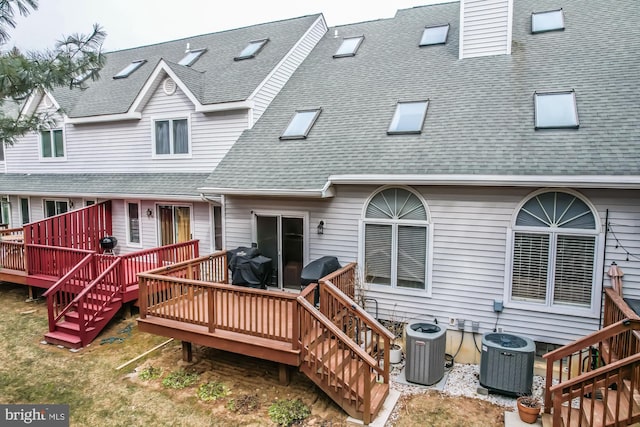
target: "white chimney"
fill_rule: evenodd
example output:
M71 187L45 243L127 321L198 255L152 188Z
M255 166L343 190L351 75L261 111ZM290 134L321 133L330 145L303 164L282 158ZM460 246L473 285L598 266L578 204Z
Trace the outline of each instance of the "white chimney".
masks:
M460 0L460 26L459 59L484 56L511 54L513 4L513 0Z

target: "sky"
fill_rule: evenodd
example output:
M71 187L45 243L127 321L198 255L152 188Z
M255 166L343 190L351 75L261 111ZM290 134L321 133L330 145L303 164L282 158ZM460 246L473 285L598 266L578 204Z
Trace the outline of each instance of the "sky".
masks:
M39 7L26 18L18 17L16 29L10 29L11 40L1 48L5 50L14 46L24 51L53 48L55 41L66 35L77 33L85 34L90 32L94 23L99 23L108 34L103 47L106 52L173 40L181 38L318 13L322 12L328 25L332 26L392 17L398 9L443 2L443 0L233 0L229 1L199 0L39 0Z

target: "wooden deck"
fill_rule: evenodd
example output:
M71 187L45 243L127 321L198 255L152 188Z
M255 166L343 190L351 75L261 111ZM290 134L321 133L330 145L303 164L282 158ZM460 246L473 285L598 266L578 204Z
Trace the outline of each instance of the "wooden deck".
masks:
M140 274L140 316L138 324L141 331L174 338L183 341L183 357L189 361L192 343L280 363L280 380L285 383L288 379L287 366L296 366L349 414L368 423L380 410L389 390L389 364L382 364L381 359L389 356L391 334L341 290L352 293L355 279L355 264L351 264L314 284L307 286L299 295L281 291L262 290L227 284L228 276L226 252L206 256ZM360 337L363 330L372 333L366 345ZM320 308L313 305L315 291L320 295Z

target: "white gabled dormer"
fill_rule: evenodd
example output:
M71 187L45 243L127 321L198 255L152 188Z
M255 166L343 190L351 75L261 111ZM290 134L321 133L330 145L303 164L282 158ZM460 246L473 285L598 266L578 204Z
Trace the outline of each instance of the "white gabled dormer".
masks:
M511 49L513 10L513 0L460 0L460 31L459 54L460 59L485 56L511 54Z

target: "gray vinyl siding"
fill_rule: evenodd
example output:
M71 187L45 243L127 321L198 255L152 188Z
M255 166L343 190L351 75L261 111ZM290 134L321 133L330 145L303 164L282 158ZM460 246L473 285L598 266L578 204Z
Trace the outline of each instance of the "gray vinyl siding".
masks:
M510 238L513 216L520 205L536 188L473 188L419 187L415 189L422 195L428 206L433 234L431 296L404 293L400 290L369 286L368 293L378 301L380 317L386 317L393 308L407 320L437 318L440 323L448 323L449 318L463 319L480 322L480 332L492 331L496 323L493 300L504 300ZM307 211L310 218L308 227L309 255L307 262L324 255L333 255L338 257L342 265L359 259L359 223L364 205L377 186L338 186L336 197L325 200L297 200L227 197L225 211L225 229L227 248L250 245L251 241L251 212L263 210L276 211ZM639 191L585 190L580 192L595 208L604 230L606 212L609 208L609 221L618 241L609 232L603 266L605 272L613 260L624 270L624 296L640 297L640 221ZM583 317L514 308L507 306L498 319L498 327L509 332L525 334L539 341L562 344L598 329L598 316ZM317 235L316 227L320 219L325 222L324 235ZM623 247L632 254L627 262ZM604 285L609 286L609 279L604 275Z
M210 172L220 161L244 129L248 127L248 110L214 113L195 113L193 104L180 89L170 96L165 94L160 83L145 107L140 120L64 126L66 155L66 161L40 161L38 153L39 147L39 137L34 132L26 136L13 146L7 148L7 173L108 173L153 172ZM154 118L183 118L190 117L191 153L190 158L153 158L153 127L152 123Z
M278 68L268 78L255 94L253 100L255 101L253 115L253 124L259 119L267 107L286 83L291 76L313 48L327 31L326 23L322 17L319 17L315 24L309 30L306 34L292 50Z
M460 56L462 58L505 54L509 52L510 39L509 34L509 11L510 3L514 0L463 0L461 8L461 33Z

